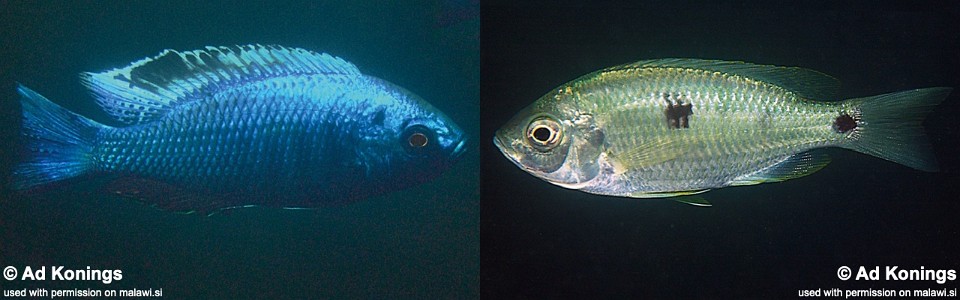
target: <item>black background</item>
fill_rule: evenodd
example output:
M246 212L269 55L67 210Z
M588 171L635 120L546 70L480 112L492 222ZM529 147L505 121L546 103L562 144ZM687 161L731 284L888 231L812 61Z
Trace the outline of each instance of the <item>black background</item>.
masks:
M556 86L597 69L644 59L678 57L719 59L811 68L834 76L843 82L841 98L859 97L914 88L938 86L960 87L960 10L953 1L858 5L831 1L783 4L766 2L704 3L680 1L618 5L602 2L589 4L484 1L481 5L481 161L481 294L483 298L622 297L796 297L799 289L862 288L958 288L957 280L948 283L838 280L838 267L898 266L902 269L960 269L957 241L960 236L960 162L957 157L960 134L960 94L956 90L924 122L942 168L939 173L925 173L847 150L826 150L834 161L815 175L782 183L714 190L704 196L715 205L711 208L699 208L662 199L629 199L591 195L554 186L523 172L501 156L491 141L494 131L515 113Z

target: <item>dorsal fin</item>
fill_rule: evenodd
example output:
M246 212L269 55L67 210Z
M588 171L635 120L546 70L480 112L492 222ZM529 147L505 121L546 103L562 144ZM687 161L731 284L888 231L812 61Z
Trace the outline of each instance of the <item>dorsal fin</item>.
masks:
M155 57L142 59L128 66L99 73L81 73L81 80L94 94L99 105L114 118L127 124L136 124L153 120L178 104L198 99L197 95L217 90L220 86L232 83L280 76L302 74L320 74L356 76L361 74L353 64L337 57L298 48L289 48L278 46L246 45L225 47L207 47L201 50L181 52L169 49L165 50Z
M785 67L769 65L761 65L736 61L707 60L699 59L673 59L646 60L620 66L612 67L606 70L615 70L627 68L660 67L666 67L687 68L712 71L733 74L776 85L793 92L802 97L813 100L836 100L840 85L839 81L833 77L817 71L796 67Z

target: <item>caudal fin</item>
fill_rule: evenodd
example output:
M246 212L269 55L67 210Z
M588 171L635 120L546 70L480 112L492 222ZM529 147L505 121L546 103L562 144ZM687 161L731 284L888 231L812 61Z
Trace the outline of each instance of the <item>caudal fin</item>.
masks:
M860 152L868 154L911 167L915 169L932 172L939 170L931 146L923 131L921 123L925 116L936 106L945 99L953 88L936 87L904 91L863 98L847 100L855 112L859 112L859 121L854 133L850 135L851 141L841 146Z
M23 114L22 134L24 151L20 163L14 170L11 184L14 189L26 189L43 184L78 176L92 169L93 163L91 157L92 143L98 131L106 126L69 111L61 107L25 86L19 85L17 89L20 95Z

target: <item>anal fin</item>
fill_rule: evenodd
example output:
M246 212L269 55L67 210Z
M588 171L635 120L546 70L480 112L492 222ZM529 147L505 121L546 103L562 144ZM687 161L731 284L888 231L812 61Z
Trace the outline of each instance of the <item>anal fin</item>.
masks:
M188 214L197 213L207 215L211 215L223 209L232 208L234 205L225 205L221 198L210 195L156 179L136 176L121 176L104 185L104 191L125 198L130 198L162 210Z
M666 198L670 197L672 200L683 203L701 207L709 207L713 205L703 197L699 195L710 190L711 189L704 189L700 190L677 191L665 192L639 192L628 195L628 197L637 198Z
M711 189L703 189L701 190L675 191L665 192L639 192L628 195L629 197L636 198L663 198L672 197L687 196L699 194L704 193Z
M729 183L734 186L752 185L771 182L778 182L801 177L809 175L818 171L827 165L830 161L829 155L808 151L788 157L778 163L754 173L743 176Z

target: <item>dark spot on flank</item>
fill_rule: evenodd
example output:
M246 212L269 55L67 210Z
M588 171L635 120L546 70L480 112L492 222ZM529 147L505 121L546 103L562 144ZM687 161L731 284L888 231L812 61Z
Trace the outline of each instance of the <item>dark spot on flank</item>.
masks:
M382 126L384 125L385 117L385 109L378 109L374 114L372 121L373 124L378 126Z
M674 101L670 100L670 94L663 94L664 98L667 103L664 113L668 122L668 126L672 129L689 128L689 116L693 114L692 109L692 105L689 103L683 103L683 101L679 100Z
M848 114L844 113L836 118L833 124L833 128L836 132L841 133L845 133L856 128L857 126L857 120L852 117Z

